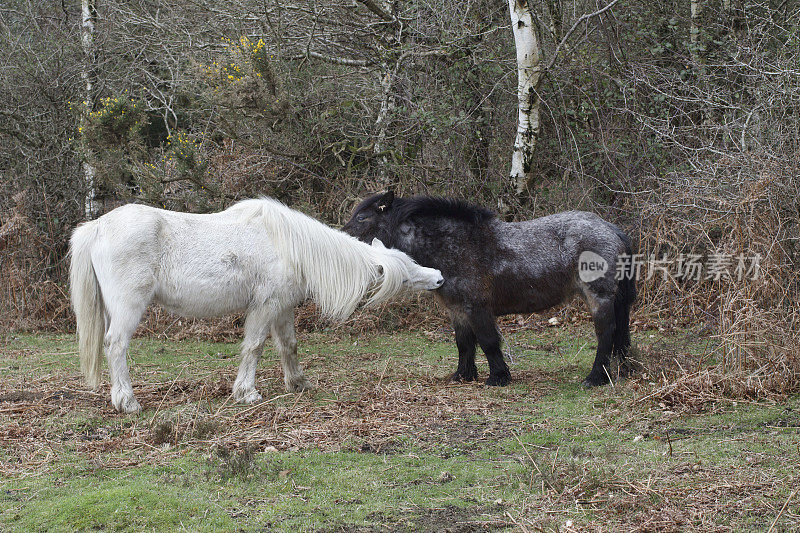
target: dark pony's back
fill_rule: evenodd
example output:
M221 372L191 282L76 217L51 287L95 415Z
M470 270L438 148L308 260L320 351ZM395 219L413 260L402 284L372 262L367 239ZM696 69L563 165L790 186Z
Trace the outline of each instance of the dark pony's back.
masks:
M493 211L460 199L441 197L433 197L419 196L406 199L396 199L392 208L389 213L390 223L397 224L414 217L440 217L453 219L474 224L480 224L497 217Z

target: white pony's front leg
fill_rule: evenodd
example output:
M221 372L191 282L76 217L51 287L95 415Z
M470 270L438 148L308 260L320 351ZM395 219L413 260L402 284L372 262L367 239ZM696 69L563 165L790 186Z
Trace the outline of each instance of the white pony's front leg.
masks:
M272 326L272 336L277 350L280 355L283 369L285 383L287 391L292 392L300 392L312 389L313 385L306 378L298 362L297 353L297 343L294 326L294 310L291 308L278 316Z
M270 323L274 315L268 307L252 310L246 317L244 328L244 339L242 343L242 357L237 376L233 388L233 397L238 403L252 404L261 401L262 397L255 388L255 378L258 362L263 352L265 342L268 335Z

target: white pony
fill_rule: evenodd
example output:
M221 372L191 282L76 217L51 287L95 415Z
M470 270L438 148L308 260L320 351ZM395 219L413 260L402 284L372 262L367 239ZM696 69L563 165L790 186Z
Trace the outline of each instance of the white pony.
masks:
M445 282L439 270L419 266L403 252L386 248L377 240L370 246L288 207L270 198L241 201L224 211L212 214L187 214L133 204L119 207L97 219L79 225L72 234L70 274L72 304L76 314L81 368L89 385L98 387L102 353L105 347L111 382L111 401L115 409L129 413L141 410L131 386L126 354L129 342L147 306L154 301L168 310L188 317L204 317L246 312L241 364L233 388L234 399L247 404L262 400L255 388L255 371L270 329L282 363L287 391L299 392L312 387L298 365L293 310L306 297L314 300L324 315L343 321L366 295L370 306L380 303L406 290L433 290Z

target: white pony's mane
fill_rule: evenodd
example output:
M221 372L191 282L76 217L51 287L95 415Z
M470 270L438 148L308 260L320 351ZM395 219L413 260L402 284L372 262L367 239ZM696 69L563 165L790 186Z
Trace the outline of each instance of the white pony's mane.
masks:
M342 232L329 227L313 218L294 210L271 198L260 198L237 202L226 211L240 214L243 221L261 219L279 255L306 291L307 296L313 299L323 314L337 320L344 320L351 314L365 295L370 294L366 306L373 306L383 302L403 291L403 282L410 276L402 252L370 246Z

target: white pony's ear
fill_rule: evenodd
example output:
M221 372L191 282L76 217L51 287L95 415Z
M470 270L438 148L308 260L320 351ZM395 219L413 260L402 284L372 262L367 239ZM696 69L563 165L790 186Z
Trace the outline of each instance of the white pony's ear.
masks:
M385 246L380 239L376 238L374 238L371 243L373 247L375 247L379 249L383 249L387 248Z

